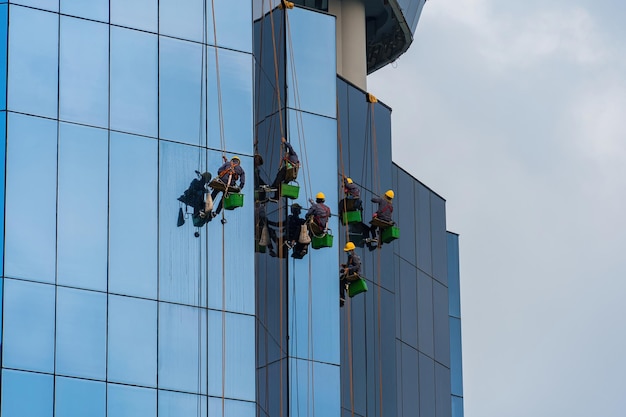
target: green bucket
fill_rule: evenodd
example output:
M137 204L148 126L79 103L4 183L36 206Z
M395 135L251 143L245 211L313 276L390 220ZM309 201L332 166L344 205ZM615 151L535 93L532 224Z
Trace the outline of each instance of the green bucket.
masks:
M367 291L368 289L367 284L365 280L361 278L359 278L359 279L350 283L349 288L349 297L354 297L354 296Z
M236 208L244 206L243 205L243 201L244 195L239 193L231 193L226 197L224 199L224 203L223 205L225 210L232 210Z
M299 195L299 188L301 188L297 185L294 185L282 183L280 186L280 193L282 197L286 197L292 199L297 199Z
M318 249L326 247L332 247L333 243L333 237L334 236L329 233L327 233L319 237L315 236L312 237L311 245L314 249Z
M391 226L391 227L384 229L383 229L382 233L381 238L384 243L389 243L399 238L399 228L395 226Z
M361 211L348 211L343 213L342 218L342 224L344 225L352 223L357 223L362 221Z

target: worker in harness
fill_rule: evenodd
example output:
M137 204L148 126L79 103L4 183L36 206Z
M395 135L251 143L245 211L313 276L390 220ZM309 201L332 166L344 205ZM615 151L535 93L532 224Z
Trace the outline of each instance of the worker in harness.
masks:
M245 173L240 164L241 162L239 156L233 156L229 162L223 155L224 163L218 170L218 178L214 179L210 184L213 189L211 196L214 201L219 192L229 193L230 192L239 192L245 186ZM221 212L223 205L223 196L214 212L213 210L208 217L211 219L216 216ZM239 186L236 185L236 181L239 181Z
M260 167L264 164L264 160L260 154L254 154L254 185L256 193L255 194L255 200L263 202L268 201L267 192L271 189L267 183L261 175L261 169Z
M281 183L288 183L296 179L300 165L298 156L289 142L283 137L281 141L284 148L284 154L282 158L281 165L275 179L271 185L271 189L277 189L272 199L274 200L278 200L280 196L279 188Z
M373 244L378 242L378 230L393 226L395 224L392 219L393 208L392 201L395 195L393 190L387 190L384 194L382 198L378 197L373 197L371 201L378 204L378 208L370 222L371 225L370 230L371 239L367 239L368 247L371 251Z
M351 282L358 280L360 278L361 262L360 257L355 252L355 244L352 242L347 242L344 248L344 252L346 252L348 256L348 260L345 264L341 264L340 275L340 306L343 307L345 300L345 295L346 291L349 287Z
M212 176L209 172L200 173L199 171L195 171L198 178L193 179L188 187L177 200L188 206L193 208L193 216L197 217L204 213L205 205L205 193L208 193L207 185L210 181ZM184 223L184 218L181 222L182 212L182 206L179 212L179 219L178 226L182 226Z
M362 202L360 198L360 190L358 186L354 183L352 179L348 177L344 177L344 191L345 197L340 201L339 208L339 216L341 217L344 211L353 211L362 210Z
M305 223L305 219L300 216L302 208L300 204L294 203L291 207L291 213L287 219L287 237L286 242L287 246L293 249L292 258L301 259L308 253L308 243L302 243L303 239L301 239L302 227Z
M325 200L325 195L321 192L317 193L315 203L313 200L309 200L311 205L305 217L310 230L313 235L317 236L325 234L326 232L328 220L331 214L330 208L324 204Z

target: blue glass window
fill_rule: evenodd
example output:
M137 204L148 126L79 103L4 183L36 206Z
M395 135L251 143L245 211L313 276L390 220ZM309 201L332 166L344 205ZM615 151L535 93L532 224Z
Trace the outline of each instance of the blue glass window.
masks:
M113 384L107 384L107 417L156 417L157 413L156 407L157 401L157 391L153 389L141 388L137 387Z
M159 0L159 30L160 34L167 35L179 38L201 42L203 33L203 13L204 7L211 8L211 1L197 0L191 0L183 3L176 0Z
M157 306L155 301L109 295L108 338L108 381L152 387L156 387L157 345Z
M56 319L57 323L56 340L56 374L83 377L104 380L106 375L106 327L107 305L106 294L89 291L58 287L57 292L57 306Z
M0 110L6 110L6 99L7 77L7 51L8 29L8 5L2 4L0 7Z
M159 303L158 359L158 384L160 388L196 393L206 393L206 365L207 351L206 343L207 315L206 310L185 306L163 303ZM214 367L210 367L212 375L221 380L221 374ZM221 330L217 333L217 329L211 325L211 334L221 335ZM215 357L218 352L211 351L210 357Z
M433 269L432 263L431 236L431 212L430 195L431 193L423 184L416 184L417 196L417 245L418 267L426 273L431 274Z
M435 376L434 361L430 358L419 352L419 386L420 394L419 392L420 414L422 416L435 416Z
M290 365L290 391L292 396L291 403L291 409L288 415L321 415L331 417L339 417L341 412L340 401L340 371L339 366L323 363L295 359L291 359L289 363Z
M106 24L62 16L60 23L60 98L60 119L102 127L108 127L108 92L109 82L108 78L109 30ZM79 4L92 4L80 0Z
M418 366L418 351L402 343L401 344L401 360L397 363L398 371L400 375L401 389L402 400L400 406L404 416L411 416L418 413L419 409L419 397Z
M449 300L449 315L455 317L460 318L461 311L460 310L460 283L459 260L459 248L458 235L447 231L447 260L448 264L447 268L448 278L447 277Z
M193 394L188 394L184 393L158 390L158 413L159 417L173 417L188 416L207 417L207 397ZM213 412L209 415L222 415L222 408L220 407L218 412ZM222 400L220 399L220 406Z
M111 27L110 36L111 57L110 118L111 129L156 137L157 133L158 91L157 71L158 59L157 36L151 34L123 28Z
M2 358L4 367L6 367L52 373L54 369L55 300L54 287L50 285L9 279L4 279L4 302L3 351Z
M288 13L287 22L288 39L287 48L287 82L290 86L287 106L294 108L331 117L336 117L336 54L335 17L319 13L313 13L303 9L295 8ZM315 42L311 41L311 33L315 33Z
M399 293L395 296L399 299L401 316L397 318L401 325L401 332L399 335L404 342L417 349L418 337L418 330L417 319L418 315L417 308L417 269L401 258L400 262L400 282Z
M58 57L58 15L37 10L21 7L10 7L9 62L8 77L11 81L8 85L8 108L15 111L55 118L57 117ZM31 30L34 26L38 30ZM43 3L50 3L42 0Z
M10 0L10 4L18 4L32 7L45 10L57 12L59 11L59 0Z
M105 130L70 124L61 123L59 140L58 207L58 260L57 271L59 284L104 291L107 287L107 218L108 198L106 191L108 187L108 136Z
M461 321L459 318L450 317L449 321L450 327L450 352L451 389L453 395L463 396L462 371L462 344Z
M57 165L57 123L49 120L9 113L7 134L6 216L5 276L48 282L55 282L56 213Z
M111 23L117 25L144 30L156 33L158 25L158 8L157 6L158 0L110 0L110 9Z
M66 417L105 417L106 413L106 384L103 382L99 382L73 378L56 377L55 386L55 415Z
M109 14L109 0L92 0L88 1L80 0L60 0L60 10L62 14L70 15L99 21L108 22Z
M447 285L447 237L445 211L445 200L433 194L430 200L431 201L432 241L433 277L444 285Z
M0 173L0 195L5 195L5 174L6 170L5 167L6 157L5 159L6 151L6 121L7 113L3 111L0 114L0 162ZM4 236L5 204L3 198L0 202L0 236ZM2 254L2 262L0 262L0 276L4 276L4 239L0 239L0 254Z
M205 117L200 111L200 105L205 112L205 104L200 101L201 90L202 48L200 44L168 38L161 36L159 48L160 72L159 78L160 88L159 94L160 106L160 137L193 144L206 144L205 132ZM205 85L204 79L202 85Z
M157 212L158 142L152 139L112 132L110 136L109 241L109 292L156 299L157 295Z
M421 271L418 271L417 293L418 295L418 336L419 350L424 353L430 356L434 356L434 337L433 318L434 314L433 309L433 280Z
M53 376L43 374L17 371L2 369L2 393L0 414L4 417L53 417Z
M435 361L435 407L438 415L451 416L451 401L450 378L450 369Z
M435 354L434 358L439 362L446 366L450 366L450 334L449 330L448 299L448 289L437 281L433 281L433 299L434 315L433 319L434 325L434 338Z
M252 401L255 401L255 371L256 367L255 358L255 334L254 330L255 320L254 316L250 316L226 313L226 340L225 349L226 355L225 362L226 366L225 391L224 395L230 398L234 398ZM215 315L211 315L210 319L218 318Z

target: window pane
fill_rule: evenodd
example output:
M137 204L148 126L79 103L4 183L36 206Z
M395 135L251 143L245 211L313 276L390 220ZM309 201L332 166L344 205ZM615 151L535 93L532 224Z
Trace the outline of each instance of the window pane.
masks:
M287 103L289 107L335 118L336 112L336 53L335 20L333 16L320 13L312 13L307 10L296 8L288 12L287 23L288 38L287 49L287 81L293 87L288 90L289 94ZM315 42L311 41L311 33L315 33Z
M341 409L340 404L340 371L339 366L315 362L296 359L291 359L289 363L290 365L290 381L291 407L289 415L318 415L328 417L339 417Z
M56 343L56 373L58 374L104 380L106 375L106 326L107 304L106 294L89 291L57 287L57 307L56 318L57 322Z
M450 348L451 352L450 359L451 381L451 386L452 394L462 396L463 394L462 367L462 350L461 319L450 317L449 321L450 325Z
M398 335L404 342L417 349L418 337L418 330L417 319L418 315L417 308L417 269L401 258L400 262L400 285L399 292L396 296L400 303L401 316L398 318L401 324L401 333Z
M156 409L157 397L156 390L136 387L113 384L107 384L107 417L156 417Z
M5 195L5 190L6 156L6 121L7 113L1 110L0 115L0 195ZM0 236L5 236L4 232L5 228L4 222L5 220L5 204L4 199L0 199ZM0 262L0 276L4 276L4 239L0 239L0 258L2 262Z
M156 137L157 131L157 100L158 92L157 71L158 63L157 36L133 30L115 27L111 27L110 35L111 39L111 90L110 95L111 121L111 129Z
M433 281L433 285L434 329L434 338L435 354L434 358L443 365L448 366L450 365L450 334L449 330L448 299L448 291L446 287L442 285L437 281Z
M460 318L461 311L460 310L460 283L459 260L459 236L453 233L447 232L447 278L449 298L449 315L455 317Z
M110 0L110 7L111 23L117 25L144 30L156 33L158 25L158 10L157 6L158 0Z
M159 95L160 105L160 137L192 144L204 144L206 141L204 133L205 126L204 117L200 112L200 107L202 60L202 48L200 44L168 38L161 36L159 57L160 73L159 77L160 87ZM202 108L205 112L205 102ZM206 84L203 79L202 85Z
M47 10L57 12L59 11L59 0L10 0L10 4L17 4L34 7L35 8Z
M6 370L2 370L2 393L0 414L4 417L53 417L53 376L35 373Z
M447 285L447 249L446 234L445 201L441 198L433 194L430 199L431 203L432 241L433 277L444 285Z
M207 314L205 310L199 308L163 303L159 303L158 364L158 384L160 388L196 393L206 393L206 360L207 356L206 345ZM211 374L219 375L221 382L221 371L217 372L215 368L211 366ZM217 334L215 328L211 327L211 334L221 335L221 328ZM211 357L217 355L212 350ZM178 415L188 415L182 413Z
M60 5L61 13L69 15L76 16L99 21L108 22L109 12L109 0L92 0L88 1L82 0L61 0Z
M188 416L207 417L207 397L205 396L160 390L158 392L158 413L159 417L173 417ZM211 415L222 415L222 410L220 406L219 412L212 412Z
M226 364L225 397L254 401L255 399L255 345L254 316L249 316L238 314L232 314L226 313L226 343L225 347L226 357Z
M6 110L6 99L7 77L7 51L8 29L8 4L0 5L0 110Z
M108 136L105 130L70 124L61 123L59 141L58 216L58 260L57 271L59 284L97 290L106 291L107 263L107 218L108 200L106 191L108 187Z
M418 303L418 336L419 350L429 356L434 357L434 337L433 318L434 314L433 309L433 280L422 272L418 270L418 281L417 285Z
M451 401L450 378L450 369L435 361L435 386L436 404L435 404L437 415L447 416L451 416Z
M111 296L109 297L108 338L108 380L129 384L156 387L157 340L157 307L156 302L128 297Z
M57 117L58 52L58 15L43 11L19 7L10 7L9 63L8 108L15 111L55 118Z
M110 138L109 238L109 292L156 299L157 295L157 216L158 142L152 139L112 132Z
M419 388L420 416L435 416L435 379L434 362L435 361L419 352Z
M98 382L72 378L56 377L55 386L55 415L65 417L105 417L106 405L106 386L104 382Z
M431 274L433 269L432 265L431 248L431 217L430 192L423 184L416 184L417 196L417 241L418 267L426 273Z
M54 287L51 285L4 279L4 320L3 349L2 358L4 367L23 369L52 373L54 369L55 300Z
M60 24L60 115L61 120L72 121L102 127L108 127L108 92L109 82L108 78L109 32L107 25L90 21L62 16ZM79 4L92 4L83 0Z
M57 123L49 120L10 113L8 120L7 150L6 221L5 274L9 276L48 282L55 282L55 275L57 160ZM37 184L37 189L33 191L33 184Z
M401 362L398 363L398 372L401 373L401 389L402 401L400 405L404 416L408 416L419 415L419 396L418 373L418 352L405 344L402 344Z

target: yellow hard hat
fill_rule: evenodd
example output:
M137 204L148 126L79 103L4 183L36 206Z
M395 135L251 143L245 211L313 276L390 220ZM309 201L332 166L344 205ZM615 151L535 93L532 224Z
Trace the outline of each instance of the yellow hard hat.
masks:
M236 160L240 163L241 162L239 157L238 156L234 156L231 158L231 162L232 160Z
M346 181L348 184L352 184L353 182L353 180L352 179L347 177L346 180Z
M393 190L389 190L387 191L386 191L384 195L390 200L394 198L394 192Z
M320 192L319 191L316 195L316 199L321 200L325 200L325 196L324 193Z
M352 242L347 242L345 246L344 247L344 251L346 252L351 251L355 249L355 244Z

